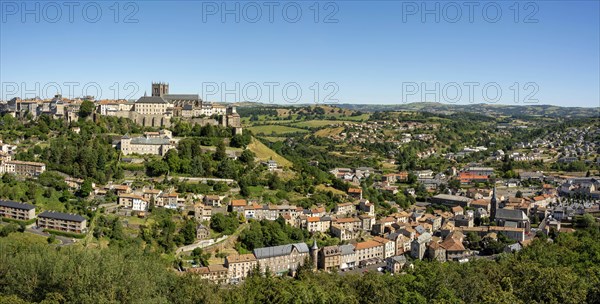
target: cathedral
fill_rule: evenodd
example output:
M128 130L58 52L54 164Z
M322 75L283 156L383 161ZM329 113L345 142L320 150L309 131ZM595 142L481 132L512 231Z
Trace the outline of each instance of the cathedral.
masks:
M242 130L240 117L236 110L235 106L229 105L228 106L205 102L196 94L169 94L169 83L158 82L152 84L152 92L151 96L146 96L146 94L135 102L131 110L134 113L131 118L145 126L164 127L169 127L171 118L176 117L200 124L219 124L223 126L232 127L235 134L241 134ZM210 119L212 115L216 115L218 119Z

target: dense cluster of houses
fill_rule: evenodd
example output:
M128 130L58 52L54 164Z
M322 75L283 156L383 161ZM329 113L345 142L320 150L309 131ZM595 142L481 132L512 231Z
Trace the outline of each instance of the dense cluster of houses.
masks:
M12 158L16 150L16 146L4 143L0 139L0 174L9 173L24 176L37 177L42 173L46 171L46 164L39 162L33 162L14 160Z

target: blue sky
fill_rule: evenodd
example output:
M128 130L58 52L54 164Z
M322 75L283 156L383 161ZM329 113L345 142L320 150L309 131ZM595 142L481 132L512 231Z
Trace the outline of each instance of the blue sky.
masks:
M484 2L473 8L471 23L468 2L418 2L382 1L282 2L273 9L273 18L269 20L269 2L225 2L226 8L235 10L222 20L223 2L179 1L150 1L128 6L126 2L80 2L73 8L72 23L68 6L60 2L29 2L25 4L2 0L0 27L0 76L2 84L2 99L9 97L53 94L58 86L64 95L69 95L69 83L76 82L72 94L79 96L86 92L103 98L124 97L136 98L148 92L152 81L170 82L171 93L197 93L211 101L240 101L245 100L284 103L328 102L389 104L420 101L520 104L525 102L569 106L600 106L600 1L567 1L519 2ZM422 15L424 9L434 10L431 14ZM262 15L255 18L258 6ZM23 16L24 8L33 11ZM96 94L95 83L102 91ZM302 15L296 18L298 7Z

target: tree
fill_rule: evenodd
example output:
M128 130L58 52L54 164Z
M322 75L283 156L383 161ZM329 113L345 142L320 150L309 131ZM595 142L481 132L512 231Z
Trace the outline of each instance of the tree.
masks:
M151 160L153 161L146 162L146 172L149 176L154 177L163 175L168 173L169 171L169 165L165 162L161 160Z
M90 179L85 179L80 188L77 194L79 197L84 198L88 197L91 192L93 191L92 182Z
M241 153L241 154L239 158L240 161L247 164L251 164L254 162L255 154L251 151L247 149Z
M216 232L225 234L226 235L231 235L238 228L239 224L236 213L234 212L225 215L221 213L213 214L211 218L210 225L211 229L215 230Z
M88 100L84 100L81 105L79 110L79 114L80 118L86 118L92 114L94 110L94 103Z
M56 236L53 234L51 234L47 239L47 243L50 244L54 244L56 241Z
M515 195L515 197L520 198L524 197L523 196L523 195L522 191L518 190Z
M183 227L181 228L180 233L182 235L184 242L185 246L194 243L196 240L196 230L197 226L195 220L191 219L188 219L185 223Z
M203 266L208 266L209 264L208 260L210 259L211 255L210 253L204 253L203 249L199 248L196 248L192 251L191 256L196 264L199 264Z
M225 145L223 141L219 141L218 146L217 144L216 150L213 156L213 159L217 161L219 161L223 160L227 158L226 149Z

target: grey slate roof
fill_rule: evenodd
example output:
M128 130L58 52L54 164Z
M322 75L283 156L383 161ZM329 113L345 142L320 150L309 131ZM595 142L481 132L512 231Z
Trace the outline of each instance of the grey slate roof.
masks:
M497 209L496 212L496 219L500 219L517 221L528 220L528 218L523 211L519 210L509 209Z
M154 138L139 137L135 138L131 138L131 144L151 145L165 145L170 143L170 139L166 138Z
M38 217L42 217L55 219L80 222L87 220L84 217L79 215L73 214L62 213L53 211L45 211L38 215Z
M433 197L434 198L447 201L456 201L465 202L469 202L472 200L469 198L464 196L460 196L444 194L439 194Z
M0 206L1 206L18 209L27 210L35 209L35 206L28 204L15 202L13 201L8 201L0 200Z
M163 98L168 101L175 100L188 100L193 101L200 100L199 95L197 94L167 94L163 95Z
M401 263L403 264L407 262L406 257L404 255L401 255L397 256L393 256L389 258L391 260L396 262Z
M355 249L355 248L352 244L349 244L345 245L341 245L340 247L341 253L342 255L346 255L353 254Z
M142 96L144 97L140 97L136 102L137 103L155 103L153 104L160 103L168 103L163 97L157 96Z
M290 244L271 247L257 248L253 251L257 259L262 259L274 257L287 255L295 248L301 253L308 253L310 248L304 243L297 243L293 244Z

